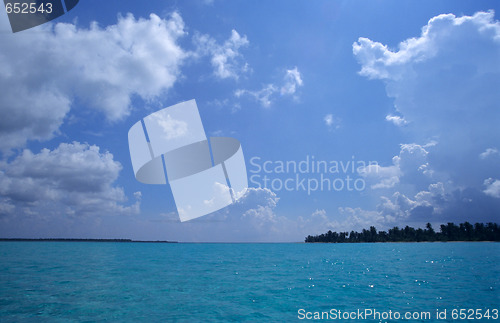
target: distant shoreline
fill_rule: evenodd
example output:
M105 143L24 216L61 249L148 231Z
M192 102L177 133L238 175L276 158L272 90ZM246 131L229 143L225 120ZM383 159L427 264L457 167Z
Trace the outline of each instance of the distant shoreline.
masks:
M415 229L407 225L403 228L395 227L386 231L378 231L373 225L368 229L364 229L360 232L350 231L352 232L333 232L330 230L325 233L313 236L307 236L304 241L307 243L356 243L364 242L373 243L379 242L383 243L388 242L422 242L481 241L500 241L500 226L496 223L478 223L472 224L466 221L457 225L452 222L440 225L440 231L436 232L432 227L431 223L427 223L425 229L419 228Z
M145 243L179 243L176 241L164 241L160 240L154 241L141 240L123 239L92 239L70 238L0 238L0 241L28 241L51 242L121 242L128 243L126 242Z

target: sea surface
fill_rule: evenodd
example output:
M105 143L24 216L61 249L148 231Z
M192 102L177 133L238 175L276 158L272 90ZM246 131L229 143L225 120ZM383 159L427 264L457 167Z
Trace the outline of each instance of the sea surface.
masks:
M335 244L195 244L80 242L0 242L0 322L264 322L283 322L306 321L317 312L337 313L338 317L342 315L369 309L382 313L431 312L432 318L411 320L415 322L437 322L452 321L452 310L457 315L460 309L490 311L500 308L500 243L385 243ZM405 321L370 317L355 318L361 321ZM436 310L446 313L446 318L437 319ZM491 318L476 321L500 322Z

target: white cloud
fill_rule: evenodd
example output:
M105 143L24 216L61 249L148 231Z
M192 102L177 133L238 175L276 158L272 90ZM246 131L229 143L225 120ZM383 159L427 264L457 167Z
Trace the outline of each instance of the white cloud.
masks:
M495 180L491 178L488 179L484 181L484 185L487 187L483 192L488 195L496 198L500 198L500 180L497 179Z
M1 43L0 52L3 67L0 71L0 85L3 94L0 98L0 113L4 116L0 121L0 149L7 150L11 148L23 146L27 140L45 140L50 138L56 133L72 106L75 98L80 99L82 105L102 112L108 120L114 121L122 119L130 113L131 97L135 94L144 99L154 98L172 87L180 73L179 67L187 55L176 41L185 34L184 24L179 14L174 13L167 19L162 19L153 14L147 19L137 19L130 15L118 18L117 24L102 28L93 22L89 28L81 28L69 23L47 24L36 28L36 32L32 31L14 34L4 33L0 36Z
M500 23L494 19L494 12L478 12L472 16L457 17L452 14L439 15L431 19L423 28L420 36L402 41L395 51L386 45L363 37L353 44L353 53L361 65L360 74L371 79L380 79L385 83L387 95L394 99L395 114L388 115L385 119L399 126L405 125L405 134L415 142L434 142L427 145L402 145L400 154L393 158L393 165L378 168L378 173L367 170L366 177L373 187L384 188L381 198L380 211L398 214L425 221L432 217L458 220L491 219L500 209L500 205L493 197L496 193L496 181L484 182L484 178L494 178L498 171L498 164L478 160L478 147L494 147L500 139L498 129L500 93L497 89L500 84ZM489 148L479 155L479 159L489 159L498 153L495 148Z
M176 138L182 137L186 135L188 131L187 129L188 127L186 121L179 120L172 118L170 114L165 112L161 111L155 114L154 113L154 118L157 123L161 128L163 132L163 136L164 136L166 140L170 140Z
M372 189L386 188L385 189L391 188L400 183L401 181L415 185L422 183L425 187L432 178L432 172L428 169L427 154L426 145L410 144L402 144L399 155L393 157L392 160L393 165L388 166L372 165L367 165L366 167L358 169L360 175L364 177Z
M260 102L260 104L264 107L268 107L270 106L272 102L271 98L278 90L276 86L272 84L268 84L258 91L252 91L239 89L235 91L235 96L238 98L244 95L248 95L252 97L256 100Z
M358 207L340 207L336 215L328 217L324 212L321 217L316 216L315 220L318 229L310 231L315 234L319 233L323 233L329 230L340 232L355 230L359 231L363 229L367 229L371 226L375 227L379 230L386 230L395 226L405 225L409 222L415 221L415 217L421 216L422 211L428 217L423 220L419 219L425 223L431 220L428 216L440 211L434 206L429 201L443 196L440 195L444 190L441 183L437 183L429 186L429 191L422 192L412 199L399 192L395 192L391 197L380 196L380 201L375 210L368 210Z
M215 182L212 187L212 195L211 193L212 198L208 200L204 200L204 205L208 207L212 207L215 205L228 205L232 203L232 201L231 196L228 196L228 191L229 189L226 183L223 184L218 182ZM239 196L235 197L239 199Z
M431 221L458 221L457 219L464 221L489 221L496 216L500 204L479 194L483 193L491 197L500 197L500 181L491 179L486 180L483 184L487 188L481 192L476 189L457 185L449 178L449 174L435 172L428 157L440 149L429 149L437 145L435 143L425 145L409 144L401 145L401 152L393 158L393 165L389 166L370 165L360 169L360 175L364 177L371 189L382 189L381 194L376 191L368 192L370 194L378 195L380 202L376 208L377 219L383 218L382 224L400 225L409 221L419 225ZM376 215L367 210L360 210L358 213Z
M353 45L353 52L363 66L359 74L376 79L404 79L412 72L411 67L421 68L418 64L428 61L446 57L451 58L447 65L455 63L472 52L482 51L481 47L472 48L470 41L477 46L482 46L500 41L500 24L494 20L494 12L479 12L472 16L456 17L452 14L442 14L430 19L427 25L422 28L421 36L416 38L410 38L400 43L397 51L391 51L386 45L361 37ZM484 62L475 62L481 64L488 65L495 62L491 52L482 52L488 59ZM454 53L454 47L468 48L467 53ZM479 57L470 57L469 61L475 61ZM499 66L491 66L494 70L498 70ZM477 72L489 72L486 70L481 70Z
M442 146L454 147L454 153L471 156L471 150L479 145L490 147L500 140L500 134L496 129L496 120L500 119L500 110L495 108L500 98L500 94L497 90L500 78L500 23L494 19L494 12L479 12L472 16L456 17L451 14L440 15L430 19L419 37L410 38L400 43L397 50L392 51L385 45L366 38L361 38L353 44L353 52L361 66L360 74L369 78L383 80L386 84L387 95L394 99L394 105L398 115L408 123L407 129L413 133L416 141L422 141L437 137ZM393 117L388 117L391 122L401 122ZM462 156L453 158L458 162Z
M500 153L498 149L494 148L487 148L484 152L479 155L480 159L486 159L488 158L496 155L496 156L500 155Z
M112 154L108 152L100 152L99 147L74 142L70 144L62 143L54 150L43 149L40 153L36 154L27 149L10 162L2 162L0 166L0 194L4 200L0 207L4 214L13 215L26 214L46 216L71 216L92 215L97 216L111 214L137 214L139 210L141 195L139 191L133 195L137 201L134 205L125 206L127 199L122 188L114 185L121 169L120 163L114 160Z
M332 114L328 114L326 115L325 115L324 119L325 123L327 126L331 126L333 123L333 116Z
M287 70L284 78L285 82L285 84L281 87L281 91L280 91L282 95L292 95L296 92L297 88L303 85L303 83L300 72L299 72L297 67L293 68L295 69Z
M243 214L238 221L240 221L240 228L244 230L250 230L245 234L255 235L261 237L261 239L270 239L267 241L272 241L271 236L280 233L283 222L288 221L286 218L277 216L274 211L278 203L279 199L275 193L268 189L256 188L248 188L243 195L238 201L233 210L230 210L231 214ZM242 209L241 213L236 210Z
M370 186L372 189L385 188L391 188L395 186L399 181L399 176L401 176L401 171L399 167L395 165L391 166L384 167L379 165L370 165L359 169L359 174L369 181L374 183Z
M399 116L391 115L390 114L386 116L386 120L393 123L394 125L398 126L402 126L407 124L407 121L403 118Z
M254 91L243 89L239 89L234 92L234 95L238 98L244 95L247 95L251 97L260 102L263 107L270 107L274 99L273 98L277 93L281 93L282 96L291 96L296 99L297 98L295 94L297 90L297 87L303 86L303 83L301 75L296 66L294 69L285 71L284 82L281 87L275 84L267 84L262 87L262 89Z
M427 217L431 218L433 213L437 213L442 212L438 202L437 204L435 199L445 199L443 183L439 182L438 183L430 184L427 189L416 194L413 198L409 197L403 193L397 191L389 198L382 196L381 201L377 208L381 215L390 215L395 221L408 220L412 220L416 215L424 209Z
M221 79L228 79L226 78L238 79L241 73L249 72L249 67L247 63L243 61L241 53L239 52L240 48L248 46L249 42L246 36L241 36L237 31L233 29L230 38L221 45L217 43L215 39L208 35L196 34L193 40L197 49L195 55L198 56L210 56L211 63L214 69L214 75Z
M333 116L333 114L328 114L324 116L323 121L324 121L326 126L330 129L339 129L340 127L341 122L340 118Z

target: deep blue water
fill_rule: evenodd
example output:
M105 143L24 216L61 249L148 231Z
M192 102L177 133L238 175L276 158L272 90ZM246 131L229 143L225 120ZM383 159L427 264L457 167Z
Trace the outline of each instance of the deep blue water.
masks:
M337 310L349 312L368 308L380 311L431 311L433 322L436 309L446 309L450 321L452 309L498 309L500 305L500 243L398 243L376 244L181 244L70 242L0 242L0 322L63 322L74 321L159 322L172 321L183 322L242 321L283 322L298 321L298 309L311 312Z

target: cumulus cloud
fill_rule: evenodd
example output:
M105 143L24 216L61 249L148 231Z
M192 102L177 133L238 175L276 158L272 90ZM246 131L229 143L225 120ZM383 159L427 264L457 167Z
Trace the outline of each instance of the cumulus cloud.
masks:
M392 115L388 114L385 119L390 122L397 126L402 126L407 124L407 121L403 118L399 116Z
M430 163L430 156L439 150L439 145L434 143L426 145L411 144L401 145L400 154L392 158L392 166L370 165L360 169L360 175L364 177L372 190L371 193L379 196L379 203L376 207L376 212L360 209L356 213L363 214L365 219L369 214L379 225L399 225L410 221L418 225L430 221L473 221L492 221L496 216L500 203L490 197L500 197L499 192L500 182L490 178L484 181L485 190L457 185L452 179L449 173L434 172ZM351 218L347 221L359 218Z
M193 39L194 43L197 48L194 55L201 57L202 56L209 56L210 58L211 64L214 69L214 74L217 78L224 79L232 78L237 80L239 78L240 74L249 71L249 65L244 61L240 51L240 49L248 46L249 42L245 35L241 36L237 31L233 29L230 38L222 44L218 44L215 39L208 35L204 34L196 34Z
M45 140L51 138L57 131L77 98L81 101L82 105L101 112L110 121L120 120L129 114L131 106L131 96L137 95L144 99L149 99L159 95L171 88L180 74L180 68L186 56L185 52L178 44L178 40L185 34L183 21L179 13L174 13L167 19L163 19L153 14L147 19L136 19L130 14L124 17L119 17L117 24L102 28L95 22L88 28L82 28L70 23L46 24L36 28L37 32L30 31L16 34L3 33L0 37L2 43L0 54L2 67L0 71L0 86L3 90L0 99L0 112L3 117L0 121L0 149L7 150L11 148L23 146L27 140Z
M470 155L472 150L479 146L492 147L500 138L495 121L500 118L500 110L496 109L500 94L496 89L500 86L500 23L494 19L494 12L479 12L472 16L457 17L452 14L443 14L430 19L419 37L411 38L400 43L397 50L390 50L388 46L366 38L361 38L353 44L353 52L361 66L360 74L372 79L379 79L385 81L387 95L393 99L396 111L408 124L407 129L413 132L416 142L436 138L446 149L447 159L451 162ZM389 117L388 121L401 123L400 119Z
M402 226L412 222L421 225L431 221L446 221L446 218L429 218L428 216L434 211L434 207L428 203L427 199L435 198L439 193L442 183L438 183L429 188L428 196L423 197L422 194L413 200L400 192L396 192L390 197L381 196L380 201L375 210L370 210L359 207L339 207L337 211L329 214L324 210L318 210L314 212L308 217L301 217L298 222L299 226L306 235L313 235L327 232L329 230L340 232L360 231L373 226L380 230L386 230L395 226Z
M399 155L392 157L392 165L388 166L374 165L368 165L358 169L360 175L364 177L371 186L372 189L385 188L392 188L402 180L413 185L420 186L419 183L426 185L432 175L432 171L429 170L427 158L429 145L419 145L414 143L412 144L402 144Z
M114 185L122 167L120 163L114 160L112 154L108 152L101 152L98 146L75 142L71 143L61 143L55 150L43 149L37 154L27 149L10 162L1 162L0 167L0 215L76 216L118 214L137 214L139 211L141 195L139 191L134 194L136 200L135 204L126 205L127 199L122 188Z
M390 166L373 166L364 170L364 176L373 188L384 189L379 192L381 201L376 211L410 220L453 219L461 218L470 221L492 218L500 209L500 204L495 199L497 192L497 181L492 179L498 172L498 165L490 161L498 152L494 146L500 139L497 122L500 118L500 111L497 107L500 100L498 89L500 85L500 23L494 19L494 12L477 12L472 16L457 17L452 14L445 14L434 17L423 28L420 36L402 41L396 50L390 49L387 45L361 37L353 45L353 53L361 65L360 74L368 78L381 80L385 83L387 95L394 99L395 113L387 115L386 120L400 126L404 125L414 142L432 142L426 145L410 144L402 145L400 154L394 157Z
M500 180L497 179L495 180L491 178L488 179L484 181L484 185L487 187L484 191L484 193L488 195L496 198L500 198Z
M477 191L459 190L449 193L442 182L438 182L429 185L426 189L414 195L406 195L398 190L388 196L381 195L379 203L374 210L366 209L359 207L341 207L335 212L328 214L323 210L316 211L308 217L301 217L299 222L300 226L306 234L315 234L324 233L329 230L340 232L355 230L359 231L374 226L379 230L386 230L395 226L413 225L422 227L428 222L437 223L470 221L487 222L495 221L497 214L491 207L491 198L486 198ZM471 219L470 215L471 211L479 213L477 217ZM398 186L399 190L404 190L404 186ZM496 203L496 208L500 207L500 203Z
M274 84L267 84L263 86L261 90L255 90L239 89L234 92L235 96L239 98L239 97L246 95L251 97L257 101L264 107L270 107L273 101L275 96L279 93L283 96L291 96L296 99L297 97L295 93L297 92L297 88L303 86L303 81L300 73L297 67L290 70L286 70L282 86Z
M494 11L488 12L479 12L472 16L457 17L452 14L442 14L430 19L427 25L423 27L420 37L407 39L399 44L398 51L391 51L387 46L363 37L353 44L353 52L363 66L359 74L375 79L398 79L402 80L408 77L411 72L411 67L421 68L419 64L431 60L438 60L443 63L445 57L451 59L448 66L458 63L463 63L464 59L475 64L483 64L483 68L490 64L495 63L496 59L492 55L498 50L495 43L499 42L500 27L498 22L494 20ZM473 53L477 54L488 59L484 62L476 61L478 56L467 57ZM467 51L464 53L455 53L454 50L458 47ZM479 46L486 46L491 51L484 51L485 47L473 48L472 44ZM494 70L498 70L499 66L491 66ZM477 72L489 72L482 69Z

